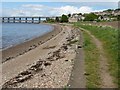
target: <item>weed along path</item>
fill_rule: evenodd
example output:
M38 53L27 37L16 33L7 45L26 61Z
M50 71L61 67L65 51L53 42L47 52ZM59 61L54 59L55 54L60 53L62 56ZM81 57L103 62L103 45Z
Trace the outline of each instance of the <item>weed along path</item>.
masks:
M98 71L100 75L101 81L100 89L101 88L116 88L116 86L113 82L113 77L111 76L109 71L107 70L109 69L108 66L108 61L106 57L106 53L104 51L103 47L102 42L95 37L95 36L90 33L91 32L82 28L79 28L82 30L86 33L91 37L92 41L96 46L97 50L98 48L99 58L99 71Z

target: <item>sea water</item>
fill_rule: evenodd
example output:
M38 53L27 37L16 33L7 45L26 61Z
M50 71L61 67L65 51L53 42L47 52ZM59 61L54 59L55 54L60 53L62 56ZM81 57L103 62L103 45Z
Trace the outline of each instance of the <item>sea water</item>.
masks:
M1 49L5 49L10 47L24 42L32 39L45 34L46 33L47 33L53 30L53 27L49 25L41 24L35 24L19 23L2 23L2 28L1 28L2 30L0 32L0 44L1 46L2 44Z

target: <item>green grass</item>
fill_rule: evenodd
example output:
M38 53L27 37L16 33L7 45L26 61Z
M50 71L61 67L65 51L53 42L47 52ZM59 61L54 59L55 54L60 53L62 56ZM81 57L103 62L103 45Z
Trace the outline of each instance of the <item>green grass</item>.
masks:
M95 88L99 88L101 80L100 79L98 71L99 71L99 63L98 58L99 56L98 51L95 45L92 43L91 38L87 33L83 32L84 40L84 45L85 59L85 70L86 74L89 74L87 75L86 76L86 81L87 79L86 83L86 87L89 88L93 88L91 89Z
M120 62L118 58L118 30L114 29L115 28L105 27L101 27L89 25L83 25L80 23L75 23L75 26L84 28L84 29L88 30L96 37L100 40L102 41L104 50L105 50L107 58L108 58L109 68L110 74L114 77L114 81L117 85L118 82L120 88L120 80L117 79L120 79L120 74L118 77L118 73L120 73L120 69L118 69L118 63L120 66Z

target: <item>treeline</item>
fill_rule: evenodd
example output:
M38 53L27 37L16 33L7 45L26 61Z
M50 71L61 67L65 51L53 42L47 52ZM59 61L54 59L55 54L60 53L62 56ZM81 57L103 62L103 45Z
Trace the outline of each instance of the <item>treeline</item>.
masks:
M68 22L68 16L63 14L61 17L57 17L54 19L50 18L49 17L46 21L50 23L55 22L60 22L61 23Z
M60 23L69 22L69 19L72 18L77 20L78 21L98 21L96 22L103 21L114 21L119 20L120 22L120 15L117 13L120 13L120 9L119 8L117 9L111 9L105 10L101 12L97 12L85 13L84 14L80 13L69 14L67 15L63 14L62 16L54 18L49 18L45 21L50 23L55 22L56 24L56 22Z

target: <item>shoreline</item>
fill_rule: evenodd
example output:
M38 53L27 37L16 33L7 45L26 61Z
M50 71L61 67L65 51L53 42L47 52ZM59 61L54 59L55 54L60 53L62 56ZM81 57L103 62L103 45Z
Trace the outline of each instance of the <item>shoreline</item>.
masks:
M20 44L26 43L25 42L28 42L36 38L38 38L44 36L45 34L48 34L49 32L52 32L54 30L54 26L49 24L45 24L45 23L39 23L43 25L49 25L49 26L52 26L52 29L49 31L45 33L40 35L32 37L28 39L25 39L24 41L21 42L16 44L14 44L4 48L1 48L1 50L0 51L3 51L12 47L14 47ZM35 23L32 23L32 24L35 24ZM29 23L28 23L29 24ZM31 24L31 23L30 24ZM38 25L39 25L39 24Z
M74 60L76 56L76 47L77 43L73 41L79 40L78 39L78 35L79 36L77 32L73 27L69 26L56 25L56 30L53 32L57 32L55 36L52 36L54 34L50 34L53 38L52 38L49 40L30 51L21 55L6 62L2 64L2 75L3 75L1 84L3 88L17 88L21 87L32 88L54 88L59 87L57 88L66 87L69 81L69 80L74 63ZM59 30L60 32L60 33L58 32Z
M44 34L29 40L27 40L22 43L15 45L14 45L11 47L5 49L1 51L0 52L2 52L2 63L3 63L7 61L17 57L26 53L34 49L40 45L46 42L55 36L62 31L61 27L58 25L51 25L53 26L53 30Z

